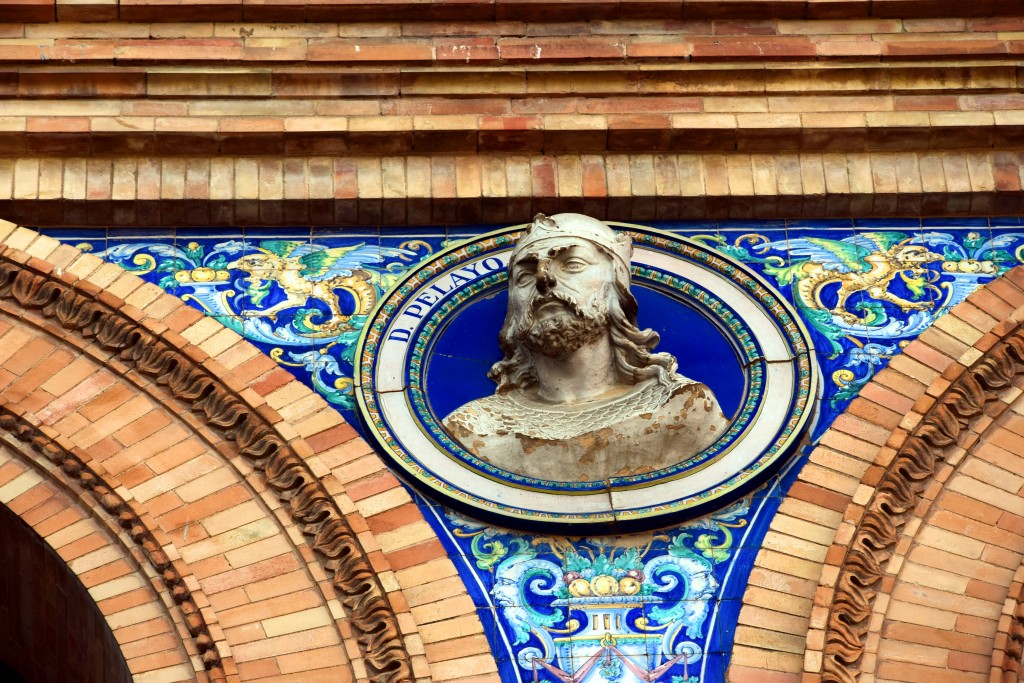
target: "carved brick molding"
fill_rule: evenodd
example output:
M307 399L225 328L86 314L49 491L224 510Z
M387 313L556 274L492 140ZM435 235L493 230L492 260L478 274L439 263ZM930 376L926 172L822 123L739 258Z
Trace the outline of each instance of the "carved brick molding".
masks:
M1017 571L1010 589L1007 602L996 638L992 659L992 669L990 680L1000 683L1014 683L1024 678L1024 673L1021 669L1022 657L1024 653L1024 564Z
M458 155L428 157L317 157L292 159L231 156L92 158L0 158L0 214L24 225L50 226L113 225L418 225L483 222L513 224L529 221L537 213L581 212L600 218L634 222L687 219L921 215L1014 214L1024 211L1024 151L884 152L865 153L821 152L765 154L565 154L508 156Z
M825 633L822 680L831 683L855 683L858 679L874 602L879 593L886 562L892 557L906 522L920 511L915 511L924 490L932 480L938 468L957 447L959 437L986 415L986 408L999 401L998 393L1010 385L1018 374L1024 373L1024 330L1014 323L984 356L956 378L907 437L880 479L858 522L840 567Z
M140 551L140 555L160 579L167 594L180 611L186 627L211 681L227 681L223 664L214 639L183 577L146 524L131 506L100 476L77 455L66 448L42 429L32 424L7 402L0 399L0 429L15 440L27 445L36 453L59 467L67 477L98 504L99 508L113 520L111 526L124 529Z
M359 541L331 495L291 445L277 433L265 417L242 400L201 363L202 359L183 350L104 302L109 296L95 285L55 270L47 264L9 247L0 253L0 298L37 312L45 318L113 354L126 368L167 391L171 398L188 408L205 426L235 445L289 509L292 518L301 528L321 565L332 577L332 584L351 621L352 629L366 665L369 679L382 683L399 683L413 680L412 666L400 634L397 618ZM74 470L77 460L63 459ZM87 469L81 475L91 482Z
M168 2L141 2L129 0L93 0L89 2L63 3L56 0L4 0L0 6L11 21L162 21L169 22L221 20L226 21L387 21L401 15L406 21L530 20L544 21L635 19L760 19L764 17L846 19L877 17L908 17L987 16L1019 13L1023 6L1016 0L998 3L984 1L967 4L950 0L851 0L844 2L773 0L718 0L712 3L689 0L678 2L660 2L656 0L602 0L595 2L534 2L519 0L472 0L468 2L425 2L414 0L387 3L338 1L309 2L294 0L270 3L205 0L184 4Z

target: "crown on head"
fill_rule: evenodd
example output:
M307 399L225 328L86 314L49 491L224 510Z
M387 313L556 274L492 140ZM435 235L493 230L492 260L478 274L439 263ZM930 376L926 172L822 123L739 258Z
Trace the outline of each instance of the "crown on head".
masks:
M549 217L539 212L516 244L509 266L516 262L521 254L534 244L543 240L568 237L582 239L592 243L614 258L616 271L624 272L627 283L632 250L632 241L628 234L614 232L605 222L581 214L569 213L557 214Z

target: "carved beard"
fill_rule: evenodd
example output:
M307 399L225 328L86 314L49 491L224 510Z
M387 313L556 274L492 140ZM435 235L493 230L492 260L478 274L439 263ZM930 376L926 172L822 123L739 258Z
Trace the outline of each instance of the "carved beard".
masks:
M524 315L521 336L522 343L532 352L553 358L560 358L570 355L586 345L595 341L608 332L607 310L593 306L585 310L572 297L556 292L547 295L535 297ZM552 301L559 301L566 305L564 310L541 320L535 320L536 311L542 306Z

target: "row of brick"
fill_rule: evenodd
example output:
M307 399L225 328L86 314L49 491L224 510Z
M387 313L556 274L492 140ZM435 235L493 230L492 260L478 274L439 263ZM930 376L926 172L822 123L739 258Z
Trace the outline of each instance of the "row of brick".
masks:
M0 96L6 98L2 111L42 115L41 104L16 103L15 99L95 100L105 98L127 101L119 108L115 102L46 102L44 107L55 115L85 114L170 117L222 115L261 115L269 111L294 115L439 114L628 113L725 111L814 110L829 102L839 111L864 111L867 103L879 110L947 110L1021 109L1019 93L1024 81L1018 61L965 64L956 63L846 64L831 68L802 65L721 65L698 68L684 64L653 66L582 65L571 70L555 67L462 68L456 74L446 69L404 69L397 67L326 69L319 67L254 67L221 69L70 66L59 68L24 66L0 72ZM328 99L335 104L305 105L301 100ZM261 102L269 98L296 100L287 104ZM203 98L212 102L189 107Z
M258 159L44 159L0 160L0 211L32 225L400 225L514 223L526 222L536 213L579 212L627 221L727 218L920 215L1013 214L1024 211L1024 195L1020 194L1024 153L736 155L571 155L547 157L407 157L290 160Z
M927 64L891 66L845 66L833 69L798 66L694 68L682 65L665 68L582 67L575 69L509 67L494 70L464 69L456 75L444 69L352 68L337 70L286 67L209 70L188 68L80 67L55 69L23 67L0 73L0 114L43 115L183 117L285 115L297 116L455 114L505 115L512 114L739 112L954 110L972 111L1021 109L1022 69L1016 62L965 66Z
M965 64L952 63L848 64L833 67L781 64L769 66L720 65L698 68L685 64L653 66L584 65L568 70L554 66L517 66L492 69L465 67L456 72L444 68L356 67L326 70L322 67L260 66L214 70L188 67L68 66L61 68L23 66L0 72L0 96L4 113L68 115L113 115L172 117L222 115L339 115L398 114L673 113L699 111L821 111L826 104L839 111L898 110L996 110L1021 108L1020 90L1024 81L1018 61ZM18 98L63 102L17 103ZM71 103L65 100L104 100L113 101ZM294 101L270 104L265 99Z
M31 200L27 201L0 200L0 214L18 219L21 223L38 226L157 227L202 226L212 228L246 226L335 226L513 225L527 223L539 212L547 214L574 212L614 220L639 223L653 221L770 219L876 217L935 215L939 216L1024 215L1024 201L1019 193L992 193L885 194L811 196L695 197L518 198L506 199L371 199L282 201L239 200L223 201L198 200L112 201Z
M526 64L596 62L621 62L638 63L656 61L707 63L749 60L760 62L865 59L892 61L950 59L1011 59L1024 52L1024 42L1019 31L1003 34L878 34L868 40L846 34L818 36L723 36L635 35L507 37L383 38L197 38L125 39L31 38L0 40L0 64L31 64L43 61L55 64L105 63L130 64L234 63L427 64L454 66L469 64Z
M1024 140L1024 111L998 112L892 112L843 114L794 114L554 115L527 117L426 116L406 117L340 117L316 118L234 117L162 120L148 117L109 117L32 120L21 117L5 117L0 123L18 130L0 132L0 157L67 156L114 157L143 155L164 156L229 156L270 155L287 157L385 155L523 154L685 152L727 153L816 152L881 152L894 149L911 153L939 149L1017 149ZM47 128L47 132L24 132L30 125ZM161 130L139 131L160 124Z
M406 37L512 37L638 35L705 36L761 36L766 35L827 37L850 36L849 40L864 40L864 36L898 34L943 34L942 39L958 38L950 34L967 33L990 39L1014 38L1013 33L1024 31L1024 18L1013 16L975 18L955 17L920 19L901 18L883 19L810 20L762 19L734 20L725 19L695 20L636 19L532 22L520 20L474 21L466 16L457 21L432 22L410 21L392 11L384 22L305 23L232 23L209 20L184 23L104 22L0 23L0 38L107 39L228 38L263 39L314 38L365 38L392 39Z
M1019 192L1024 178L1024 152L883 153L865 154L780 154L680 155L670 154L604 155L408 157L317 158L286 160L270 158L136 158L0 159L0 200L66 200L107 201L214 200L297 201L347 199L427 199L484 198L725 197L778 196Z
M385 21L398 13L410 20L499 20L564 21L598 19L659 18L665 19L756 18L768 17L788 19L825 18L924 18L958 16L982 17L1019 14L1023 8L1019 0L978 0L968 5L949 0L746 0L597 0L590 2L532 2L528 0L392 0L383 3L364 0L324 0L314 3L281 0L271 3L258 0L188 0L184 2L154 2L146 0L96 0L65 3L54 0L5 0L0 7L11 21L188 21Z

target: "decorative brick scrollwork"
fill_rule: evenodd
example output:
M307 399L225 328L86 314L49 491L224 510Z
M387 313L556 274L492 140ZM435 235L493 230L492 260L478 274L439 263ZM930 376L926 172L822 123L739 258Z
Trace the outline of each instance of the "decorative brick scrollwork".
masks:
M218 682L227 680L220 656L214 640L195 600L184 579L151 531L131 506L91 468L81 458L20 416L9 404L4 403L0 405L0 429L59 467L68 478L89 494L99 505L102 510L116 520L116 524L125 530L140 550L142 556L160 578L167 592L182 614L185 626L198 652L211 681Z
M166 389L172 397L186 405L211 429L236 444L241 455L250 461L289 509L292 517L306 534L320 564L332 575L333 585L348 614L371 680L381 683L400 683L413 681L412 668L399 631L397 619L362 547L330 494L287 442L279 436L263 417L229 390L197 361L130 318L103 303L101 290L86 282L62 281L58 276L40 273L14 260L8 251L0 255L0 299L12 299L25 309L34 310L73 333L94 341L137 373Z
M957 378L907 438L882 477L860 520L840 569L826 631L822 679L829 683L855 683L859 676L859 663L864 652L864 642L885 563L891 558L903 528L919 501L920 495L957 443L960 436L983 416L987 405L998 400L997 393L1008 386L1018 374L1024 373L1024 332L1018 327L1005 337L968 370Z

